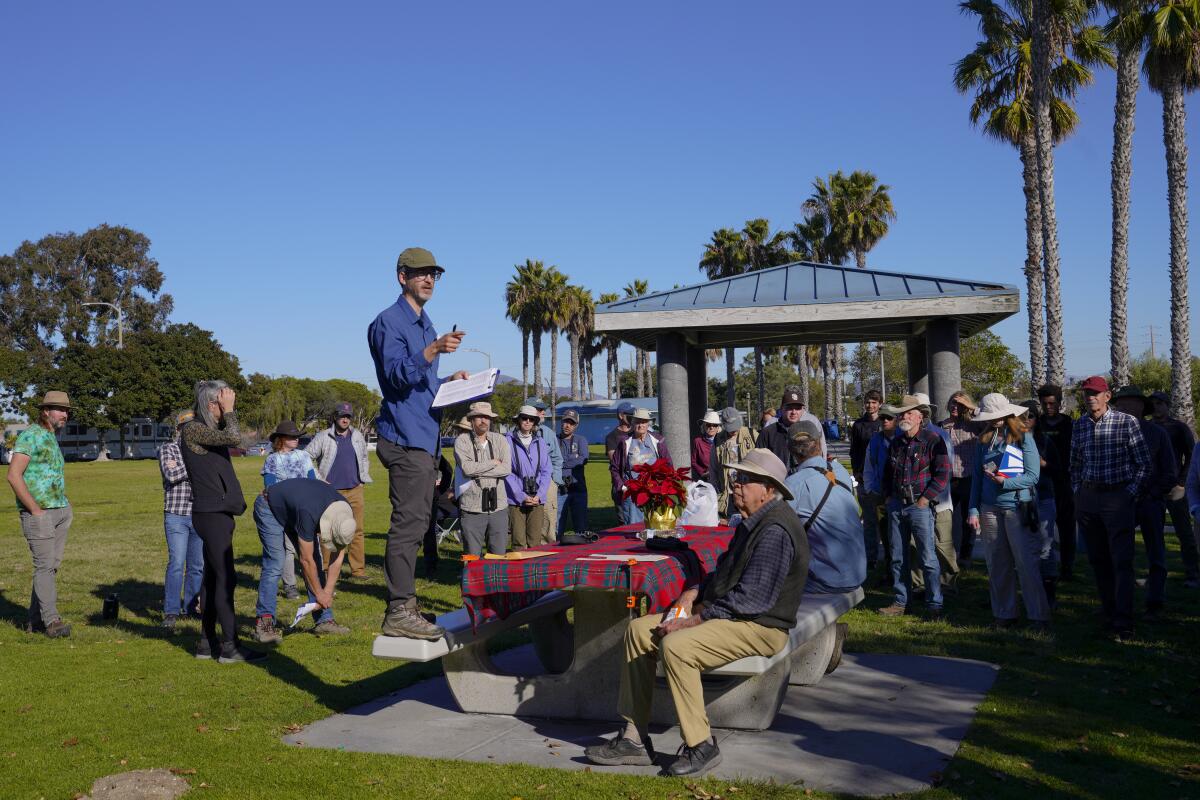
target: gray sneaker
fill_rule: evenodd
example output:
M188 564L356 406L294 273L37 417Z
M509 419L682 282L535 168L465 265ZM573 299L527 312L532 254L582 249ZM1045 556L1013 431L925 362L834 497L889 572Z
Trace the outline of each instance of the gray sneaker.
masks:
M653 765L653 751L647 736L644 745L618 735L599 745L593 745L585 748L585 758L593 764L608 766L626 765L649 766Z
M286 585L282 591L284 599L293 600L298 599L300 595L297 586L293 584L294 585Z
M61 638L70 637L71 633L71 626L60 618L57 618L50 623L45 627L44 635L49 638Z
M349 628L339 624L333 620L327 620L316 625L313 630L316 635L346 635L351 632Z
M401 605L397 605L387 611L380 631L384 636L413 638L427 640L436 640L442 638L445 632L443 628L426 620L415 607L411 608Z
M223 664L244 663L255 663L266 658L268 654L258 651L251 650L233 642L226 642L222 644L217 663Z
M176 627L179 618L178 615L172 614L165 614L162 621L161 626L163 629L173 631Z
M256 619L255 629L252 636L255 642L262 644L273 644L282 641L282 634L275 628L273 615L265 614Z

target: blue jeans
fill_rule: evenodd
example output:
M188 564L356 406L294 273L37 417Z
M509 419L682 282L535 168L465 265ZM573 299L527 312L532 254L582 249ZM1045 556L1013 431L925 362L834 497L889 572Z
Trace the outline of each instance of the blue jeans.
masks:
M325 584L326 576L322 561L321 547L314 541L313 556L315 562L317 579L321 586ZM332 608L327 609L319 609L311 614L315 624L334 621L334 616ZM307 596L307 603L316 603L316 597L311 587L308 587L306 580ZM299 548L297 544L296 549L298 554Z
M575 531L583 531L588 529L587 511L588 507L588 497L586 487L580 486L564 494L560 494L558 500L558 523L557 528L559 536L567 529L567 520L570 520L571 529Z
M621 500L618 509L618 514L623 520L623 524L633 524L643 522L644 518L640 509L635 505L633 500L630 498Z
M262 547L262 564L256 608L256 617L268 614L277 618L277 589L285 558L289 557L284 544L286 535L283 527L276 519L266 499L260 495L255 501L253 514ZM314 558L317 568L318 580L323 584L325 579L319 546L314 546ZM333 620L332 608L313 613L317 623ZM315 596L309 587L308 592L308 602L315 602Z
M910 590L909 540L913 542L922 566L925 584L927 606L932 610L942 609L943 601L939 562L937 557L933 509L914 505L903 507L889 503L888 509L890 562L895 604L907 607Z
M185 610L189 613L195 613L198 607L199 595L202 588L204 563L203 552L203 543L192 524L191 516L164 513L164 529L168 552L168 559L165 577L164 615L183 615Z

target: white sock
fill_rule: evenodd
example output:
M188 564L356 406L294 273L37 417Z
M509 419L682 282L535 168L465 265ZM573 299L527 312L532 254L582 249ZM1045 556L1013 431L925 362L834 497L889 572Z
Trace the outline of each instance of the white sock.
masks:
M641 744L642 740L640 735L635 726L631 723L627 723L627 724L621 738L625 738L636 744Z

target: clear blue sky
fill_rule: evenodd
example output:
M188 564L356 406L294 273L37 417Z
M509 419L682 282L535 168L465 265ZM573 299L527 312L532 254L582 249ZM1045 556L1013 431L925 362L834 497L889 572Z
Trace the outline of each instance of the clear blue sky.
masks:
M365 340L366 324L397 295L393 264L404 246L427 246L449 270L428 309L442 331L456 323L469 332L463 345L486 350L506 373L520 375L520 336L503 317L503 287L515 263L540 258L598 294L643 277L655 288L699 281L697 262L712 230L763 215L776 227L791 227L815 177L836 170L869 169L890 186L899 217L868 263L882 269L999 280L1023 287L1024 232L1019 160L1014 150L983 138L967 121L968 101L950 85L951 66L977 39L974 25L950 3L612 3L584 8L561 3L396 4L258 3L193 5L155 2L103 3L9 4L0 14L4 34L0 166L0 252L55 231L80 231L104 222L129 226L148 234L176 301L174 318L210 328L249 372L375 381ZM1080 99L1081 129L1056 152L1069 373L1106 370L1113 76L1105 72ZM1139 97L1133 182L1131 345L1136 353L1148 347L1151 324L1162 354L1168 339L1168 240L1160 100L1144 89ZM1022 314L997 327L1014 352L1027 357ZM443 370L483 368L484 357L468 352L444 360ZM560 385L567 377L565 340L560 350ZM1193 150L1200 147L1194 115L1189 125Z

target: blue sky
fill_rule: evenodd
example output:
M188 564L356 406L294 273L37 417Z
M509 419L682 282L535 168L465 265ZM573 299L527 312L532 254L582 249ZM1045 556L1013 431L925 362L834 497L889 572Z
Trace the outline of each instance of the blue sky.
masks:
M700 280L697 262L712 230L763 215L776 227L791 227L816 175L865 168L890 186L899 218L868 260L875 268L1003 281L1023 287L1024 238L1020 167L1015 150L984 138L967 123L968 102L950 84L951 65L974 45L977 30L951 3L724 3L494 4L302 3L204 4L8 4L0 14L5 75L0 98L8 120L0 134L0 252L52 232L121 223L148 234L176 301L174 319L208 327L249 371L375 382L364 335L368 322L398 294L393 265L401 248L427 246L448 269L428 310L442 331L456 324L508 374L520 375L520 336L503 317L503 287L517 262L540 258L598 294L643 277L656 289ZM1104 72L1080 99L1081 129L1056 152L1068 371L1075 374L1106 370L1113 76ZM1140 353L1153 325L1160 354L1169 334L1168 239L1160 100L1142 89L1135 139L1131 244L1131 347ZM996 329L1020 356L1027 357L1023 314ZM443 369L481 369L484 356L466 352L444 360ZM565 340L560 350L560 385L567 377Z

